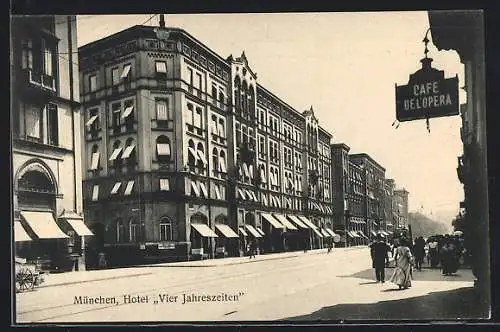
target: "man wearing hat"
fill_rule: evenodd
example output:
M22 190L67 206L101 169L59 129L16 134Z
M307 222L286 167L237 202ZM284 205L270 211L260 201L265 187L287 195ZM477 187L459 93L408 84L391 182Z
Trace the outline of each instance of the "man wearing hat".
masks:
M388 263L389 258L388 253L390 250L390 248L384 240L383 235L379 233L376 237L376 241L370 245L372 262L372 267L375 268L375 271L377 282L385 283L385 265L387 261Z

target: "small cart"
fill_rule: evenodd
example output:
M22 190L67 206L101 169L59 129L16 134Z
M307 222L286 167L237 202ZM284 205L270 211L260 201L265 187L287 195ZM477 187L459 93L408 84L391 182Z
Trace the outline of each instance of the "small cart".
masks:
M15 274L16 292L22 292L35 289L35 287L40 285L44 281L43 274L38 263L30 263L25 259L17 257L15 259Z

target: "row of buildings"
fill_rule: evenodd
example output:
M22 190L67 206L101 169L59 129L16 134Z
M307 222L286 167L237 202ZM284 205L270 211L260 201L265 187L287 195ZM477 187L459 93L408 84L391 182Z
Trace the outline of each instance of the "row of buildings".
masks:
M408 224L408 191L396 190L394 180L385 178L385 168L366 154L350 154L346 144L332 144L333 135L320 125L313 109L298 111L260 84L257 75L245 56L223 58L185 31L175 28L144 26L135 26L76 49L76 16L13 17L11 57L13 89L12 107L14 236L17 254L32 259L45 259L52 268L77 269L102 264L121 265L146 261L172 260L243 255L249 242L255 242L262 253L322 247L334 238L344 245L364 245L379 232L388 235Z

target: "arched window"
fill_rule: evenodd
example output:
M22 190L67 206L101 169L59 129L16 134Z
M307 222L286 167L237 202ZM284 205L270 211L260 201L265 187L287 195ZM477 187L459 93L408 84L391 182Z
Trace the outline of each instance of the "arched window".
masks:
M245 117L247 117L248 109L248 100L247 93L248 93L247 89L247 85L246 81L243 81L242 87L241 98L241 105L242 115Z
M36 170L31 170L27 172L20 177L18 181L18 189L23 191L27 191L43 193L49 193L56 194L56 189L50 178L48 178L46 174L40 171L35 169Z
M220 103L223 104L225 101L225 97L223 93L221 92L219 92L219 98L218 98ZM222 104L221 107L223 106Z
M140 239L140 226L136 219L135 218L131 218L129 221L129 241L132 242L138 242Z
M221 167L221 172L225 173L226 172L227 172L226 166L227 167L226 159L226 155L225 151L221 149L219 154L220 156L219 163Z
M193 214L190 219L191 224L208 224L208 218L203 214L198 212L198 213Z
M219 214L219 215L215 217L215 224L227 224L227 216L223 214Z
M191 138L188 142L188 165L193 172L195 165L196 167L196 155L195 144L193 140Z
M241 143L241 125L238 123L236 123L235 126L236 145L239 146Z
M235 87L235 94L234 92L235 100L235 104L237 108L237 110L240 109L241 97L241 82L239 76L236 76L234 83Z
M211 117L211 119L212 121L210 130L212 134L217 136L218 135L218 131L217 127L218 123L217 121L217 117L214 113ZM214 139L216 139L215 136Z
M213 175L216 176L218 175L219 171L219 154L217 148L214 148L212 152L212 163Z
M162 163L169 163L171 160L171 150L170 141L168 137L164 135L160 135L156 140L156 148L157 160Z
M125 226L121 218L120 218L116 220L116 237L117 243L124 243L126 238L126 235Z
M219 118L219 136L226 138L226 135L225 122L223 118Z
M201 173L203 173L207 165L206 164L205 156L205 152L203 144L200 142L199 142L196 150L198 158L197 165L200 172Z
M113 162L113 166L117 172L121 171L121 168L123 164L122 156L121 158L120 154L124 152L121 149L121 142L118 140L114 142L113 146L113 150L112 155L109 159Z
M252 85L249 85L248 94L249 111L251 116L253 117L256 116L255 113L255 95L254 90Z
M167 217L162 217L159 224L160 232L160 241L173 241L173 225L171 219Z

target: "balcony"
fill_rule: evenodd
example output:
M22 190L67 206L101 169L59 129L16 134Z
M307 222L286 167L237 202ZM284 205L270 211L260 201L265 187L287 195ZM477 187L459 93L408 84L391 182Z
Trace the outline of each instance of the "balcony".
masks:
M56 84L54 77L36 71L32 69L26 69L24 72L26 82L30 87L54 94L56 93Z

